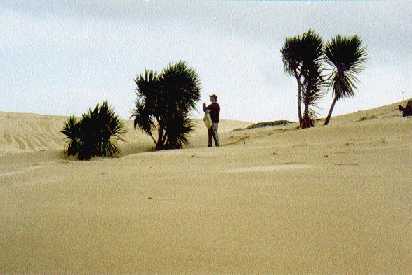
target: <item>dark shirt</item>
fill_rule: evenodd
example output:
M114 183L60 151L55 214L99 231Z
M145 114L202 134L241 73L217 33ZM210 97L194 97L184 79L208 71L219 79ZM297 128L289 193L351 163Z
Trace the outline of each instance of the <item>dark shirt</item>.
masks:
M205 106L203 109L205 113L208 110L210 114L212 122L215 123L219 123L219 117L220 107L218 103L212 103L205 108Z

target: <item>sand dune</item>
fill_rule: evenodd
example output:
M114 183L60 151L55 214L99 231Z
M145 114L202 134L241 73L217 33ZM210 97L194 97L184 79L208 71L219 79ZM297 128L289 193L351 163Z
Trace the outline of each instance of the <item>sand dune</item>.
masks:
M60 133L67 118L62 116L54 116L40 115L29 113L8 113L0 112L0 155L11 153L33 152L53 150L63 150L65 145L64 135ZM130 153L134 150L146 150L153 146L151 139L140 131L134 129L132 121L124 121L127 132L124 136L124 142L119 142L125 154ZM196 138L200 134L204 135L204 128L202 122L198 120L194 120L195 128L194 134L193 132L190 146L200 145L205 140L201 141ZM234 129L246 126L249 123L225 120L221 122L222 134L225 135L225 133Z
M38 151L62 148L62 136L59 132L62 128L65 119L64 117L42 116L34 114L6 113L0 113L0 127L1 131L0 140L0 154L9 153Z
M157 152L150 152L150 139L135 131L128 132L121 157L111 159L96 158L86 163L67 159L62 154L63 136L58 133L65 118L24 114L0 113L0 223L2 231L0 242L0 274L25 273L45 274L150 273L210 273L341 274L412 274L412 119L401 118L395 104L333 118L330 126L299 130L293 125L238 131L230 131L247 125L241 122L226 122L222 124L223 148L206 148L206 132L199 122L190 144L185 150Z

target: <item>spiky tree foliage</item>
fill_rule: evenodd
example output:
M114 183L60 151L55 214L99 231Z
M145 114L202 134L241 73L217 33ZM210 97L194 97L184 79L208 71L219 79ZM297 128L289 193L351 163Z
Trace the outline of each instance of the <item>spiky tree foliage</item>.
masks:
M87 160L95 156L112 156L119 152L119 149L116 144L117 140L121 139L121 135L125 132L123 123L110 107L106 101L101 104L97 104L94 109L89 109L87 113L83 114L81 119L79 120L72 116L66 122L62 131L61 132L66 135L68 142L66 153L69 155L77 156L80 160Z
M164 99L161 94L160 81L156 72L149 70L145 70L145 72L136 77L135 81L137 88L136 92L137 94L136 107L132 116L134 119L134 128L139 127L143 131L149 135L155 143L157 142L153 132L159 121L163 120L161 117L166 111ZM158 140L161 140L163 136L163 126L159 131L159 136Z
M143 74L138 75L135 81L137 87L136 92L137 96L136 107L132 115L134 119L134 126L139 128L149 135L155 144L156 150L169 149L178 149L188 142L187 136L192 130L193 126L189 116L190 111L194 109L198 100L200 99L200 80L195 70L182 61L170 65L158 73L147 69Z
M323 43L321 37L311 29L304 34L287 38L281 50L283 64L285 72L292 76L296 79L298 87L298 115L300 127L305 128L312 126L314 124L309 122L313 119L309 115L309 111L311 104L315 104L319 96L320 89L316 89L323 83L323 78L321 77L322 67L321 65L323 56ZM302 103L302 96L306 97L303 101L305 105L305 121L303 120L301 108Z
M341 98L354 96L354 92L356 89L356 83L358 82L357 75L362 71L364 63L365 63L367 54L366 49L362 44L362 40L356 35L345 37L338 35L325 45L325 53L327 62L333 69L329 79L330 79L330 85L333 90L333 100L328 114L325 120L325 126L329 123L336 102Z
M79 123L75 117L74 116L70 116L68 120L66 121L62 131L61 132L65 135L66 135L68 143L67 146L66 151L69 156L71 155L75 155L79 152L81 144L80 135L80 130Z

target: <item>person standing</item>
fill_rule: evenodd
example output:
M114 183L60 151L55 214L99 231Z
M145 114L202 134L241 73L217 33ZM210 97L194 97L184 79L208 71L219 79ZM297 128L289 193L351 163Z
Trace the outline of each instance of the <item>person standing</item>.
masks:
M209 112L212 121L212 125L208 130L208 147L212 147L212 139L214 140L216 148L220 146L218 131L219 117L220 107L218 103L217 102L217 97L215 94L211 94L213 95L210 95L210 102L212 103L207 106L206 107L206 103L203 103L203 111L205 112Z

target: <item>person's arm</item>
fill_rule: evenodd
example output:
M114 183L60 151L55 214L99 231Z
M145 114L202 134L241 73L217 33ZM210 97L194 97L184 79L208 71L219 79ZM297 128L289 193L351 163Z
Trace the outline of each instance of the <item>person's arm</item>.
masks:
M214 112L219 112L220 110L220 109L219 105L215 104L211 104L207 106L206 109L207 110Z
M203 111L206 112L207 110L206 103L203 103Z

